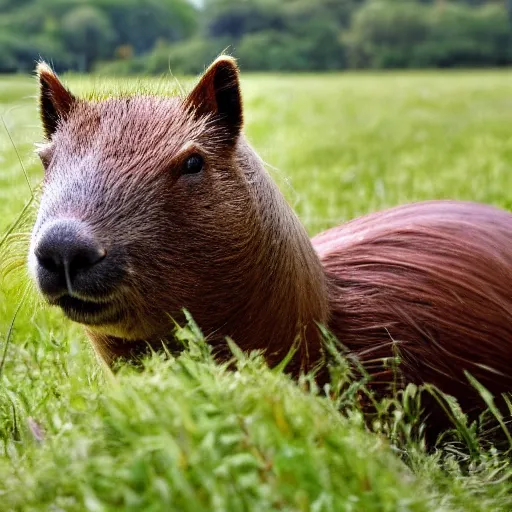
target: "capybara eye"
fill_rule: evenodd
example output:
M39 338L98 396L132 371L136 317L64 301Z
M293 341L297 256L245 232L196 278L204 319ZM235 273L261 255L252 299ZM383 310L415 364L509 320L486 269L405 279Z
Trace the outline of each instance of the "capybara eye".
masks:
M187 158L183 166L183 171L182 169L183 174L197 174L202 170L204 165L204 160L199 154L195 154Z

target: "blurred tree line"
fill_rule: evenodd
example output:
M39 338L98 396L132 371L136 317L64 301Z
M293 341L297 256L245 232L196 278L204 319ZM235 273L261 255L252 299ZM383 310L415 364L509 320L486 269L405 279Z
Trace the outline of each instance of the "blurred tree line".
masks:
M107 73L163 73L170 69L176 73L197 73L223 50L237 56L244 70L263 70L312 71L351 68L395 68L504 66L512 63L512 0L178 0L0 0L0 72L28 71L33 69L35 60L42 57L52 62L58 70L71 69L81 71L98 70Z

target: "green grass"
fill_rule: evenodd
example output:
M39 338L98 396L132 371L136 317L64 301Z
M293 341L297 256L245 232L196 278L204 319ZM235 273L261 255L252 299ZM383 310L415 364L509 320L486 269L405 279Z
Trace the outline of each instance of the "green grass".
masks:
M0 510L169 510L192 511L228 510L343 511L512 511L512 485L508 457L477 438L472 425L466 429L473 451L454 432L452 443L429 455L411 433L414 423L416 394L412 387L406 397L379 404L380 411L393 404L397 409L390 417L382 416L371 433L365 428L356 399L363 383L351 383L342 359L334 377L332 399L323 398L316 389L307 391L307 378L296 384L280 373L266 369L259 358L234 354L238 369L234 372L214 363L194 325L178 331L188 348L180 358L152 357L142 370L125 367L112 379L99 366L79 327L71 324L58 313L39 306L31 290L20 310L7 346L6 340L27 280L23 271L8 275L0 287ZM243 80L247 132L289 201L293 204L311 234L360 214L409 201L434 198L472 199L512 209L512 131L510 127L512 76L506 72L440 73L283 76L264 75L246 76ZM0 110L34 187L41 181L41 168L32 152L32 143L40 139L33 78L8 77L0 79ZM0 126L0 239L31 197L20 163L4 129ZM12 254L22 257L29 225L16 228L19 237L8 237L8 264ZM94 86L91 79L73 76L68 82L73 90L88 91Z

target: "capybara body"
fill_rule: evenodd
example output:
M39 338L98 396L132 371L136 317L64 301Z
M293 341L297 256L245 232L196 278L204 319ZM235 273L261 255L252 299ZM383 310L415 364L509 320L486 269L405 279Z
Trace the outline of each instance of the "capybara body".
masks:
M468 372L487 388L497 394L512 390L512 251L509 245L512 214L487 205L453 201L429 201L401 206L367 215L317 235L312 241L328 277L330 308L330 328L347 347L355 353L373 375L372 388L386 390L395 377L396 367L389 363L389 358L398 355L400 362L398 375L402 382L433 383L445 392L455 395L468 413L482 407L482 400L463 372Z
M174 320L181 321L183 308L188 309L220 357L226 354L225 338L230 335L243 350L262 349L270 365L278 363L295 344L299 348L289 367L294 374L311 368L322 360L320 325L327 326L342 344L359 357L373 377L373 387L385 389L395 377L381 361L398 353L400 382L428 382L457 397L467 411L480 405L464 373L465 369L495 394L511 390L512 334L512 214L489 206L465 202L435 201L402 206L360 218L309 239L300 222L282 196L242 133L242 107L237 69L233 60L222 56L205 73L195 88L185 98L137 95L88 101L74 97L47 66L39 65L42 121L47 141L39 151L45 170L43 193L29 253L29 265L40 290L49 303L60 306L68 317L84 324L97 352L108 362L172 342Z

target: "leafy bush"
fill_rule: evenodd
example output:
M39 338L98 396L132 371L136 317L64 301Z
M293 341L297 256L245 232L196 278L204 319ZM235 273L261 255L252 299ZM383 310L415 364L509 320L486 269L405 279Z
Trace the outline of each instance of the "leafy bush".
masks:
M351 30L345 39L347 45L349 64L354 67L388 68L401 67L408 67L412 65L414 58L415 47L428 39L429 27L428 17L429 7L405 1L399 2L391 2L384 0L379 0L368 3L356 13Z
M229 42L225 39L206 40L197 38L170 46L162 45L156 48L148 58L148 70L153 73L158 73L170 70L173 72L185 74L195 74L203 72L208 65L220 54L229 47Z
M66 69L72 65L72 56L62 46L60 42L44 35L40 35L31 39L21 38L12 33L6 32L0 32L0 73L10 73L20 71L29 72L34 69L35 62L41 58L49 59L56 69Z
M430 13L429 22L429 38L416 51L416 62L417 66L440 67L483 66L488 65L495 66L504 65L512 63L512 33L506 10L502 5L486 5L477 9L471 9L462 5L448 4L443 9L437 8Z
M246 35L261 31L276 30L282 30L285 24L285 20L280 5L276 3L272 4L267 2L259 1L252 1L250 2L227 2L210 4L207 14L206 33L207 37L217 38L228 37L235 40L239 39Z
M418 4L409 0L395 1L377 0L366 4L356 14L350 31L344 39L348 49L348 58L351 66L356 67L389 68L414 67L442 67L500 65L512 63L512 32L506 9L499 5L488 5L472 8L462 4L447 3L431 6Z
M102 74L110 74L120 76L142 74L159 74L171 72L177 74L199 74L220 54L230 46L226 40L208 40L198 38L171 45L160 43L150 53L136 58L105 63L101 63L95 67L95 71Z
M265 31L248 35L241 40L236 53L244 69L251 70L257 70L264 69L276 71L291 70L297 71L307 69L310 64L307 58L301 50L302 41L294 35L276 31Z

